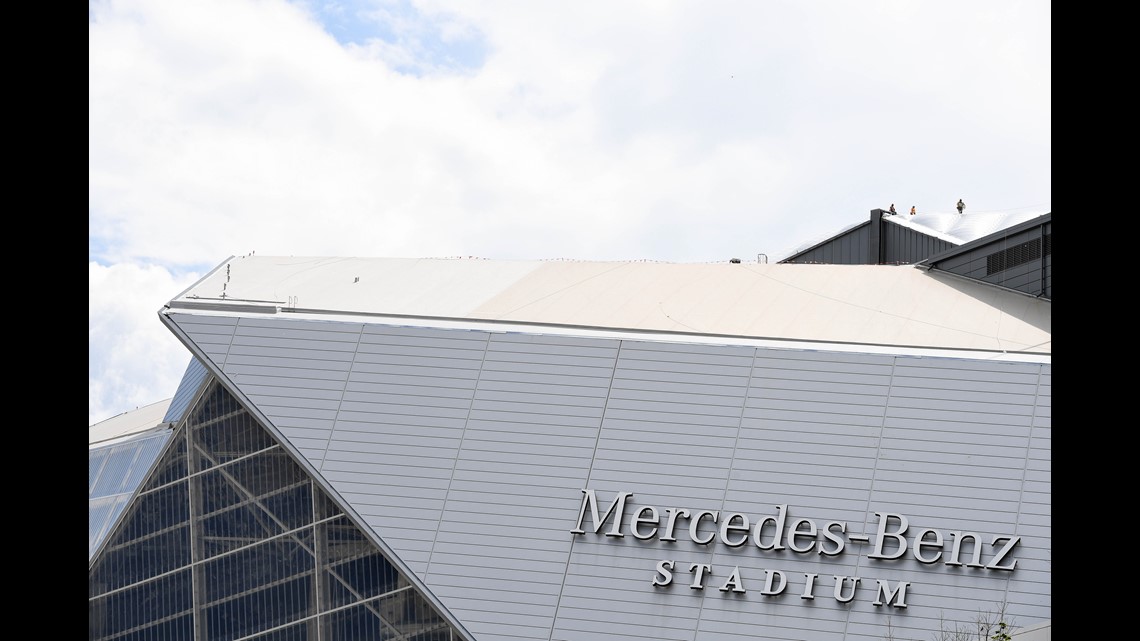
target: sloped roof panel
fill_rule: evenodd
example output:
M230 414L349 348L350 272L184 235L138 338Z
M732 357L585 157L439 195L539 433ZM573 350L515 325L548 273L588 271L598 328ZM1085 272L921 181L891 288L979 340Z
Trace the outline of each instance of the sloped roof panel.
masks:
M331 314L544 324L625 330L956 349L1050 352L1051 310L1048 301L1026 302L1022 296L907 266L813 265L739 263L691 264L635 262L546 261L487 261L475 259L423 259L248 257L233 259L170 303L170 307L209 309L221 312L259 308L266 313Z

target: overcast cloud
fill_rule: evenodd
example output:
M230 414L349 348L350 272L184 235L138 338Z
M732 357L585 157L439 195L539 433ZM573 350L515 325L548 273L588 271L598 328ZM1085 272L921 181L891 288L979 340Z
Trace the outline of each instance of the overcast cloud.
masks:
M89 424L172 396L191 355L157 319L161 306L231 255L449 257L719 262L780 255L862 220L876 207L948 213L962 197L969 212L1051 212L1051 6L1046 1L968 0L949 3L914 0L508 2L211 0L89 1L89 340Z

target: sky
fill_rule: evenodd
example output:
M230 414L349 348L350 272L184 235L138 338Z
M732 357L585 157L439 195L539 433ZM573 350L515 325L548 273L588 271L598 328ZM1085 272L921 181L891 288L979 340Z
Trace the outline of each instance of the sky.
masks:
M951 213L960 197L968 212L1051 213L1051 3L1044 0L860 0L510 1L322 0L89 0L89 425L173 396L191 355L158 318L163 305L231 256L471 257L507 260L568 259L700 263L780 257L868 218L870 210L895 204L900 212Z

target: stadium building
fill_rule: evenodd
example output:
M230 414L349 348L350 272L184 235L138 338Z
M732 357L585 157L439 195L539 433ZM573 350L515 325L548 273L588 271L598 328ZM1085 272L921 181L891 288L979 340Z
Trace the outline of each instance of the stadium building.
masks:
M870 220L778 259L697 263L233 256L160 308L157 318L188 348L190 362L173 398L90 426L89 435L90 639L95 640L336 640L481 641L626 639L863 641L953 639L952 632L1003 622L1018 641L1047 641L1051 626L1051 214L900 217L873 210Z

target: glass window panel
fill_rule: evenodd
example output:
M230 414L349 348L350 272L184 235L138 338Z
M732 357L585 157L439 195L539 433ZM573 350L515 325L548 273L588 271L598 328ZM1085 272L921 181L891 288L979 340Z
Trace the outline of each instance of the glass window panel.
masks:
M303 474L301 480L293 480L290 473L288 481L292 484L277 491L263 495L260 502L263 508L273 515L290 529L298 528L312 523L313 510L311 481Z
M325 597L330 609L390 592L408 584L397 570L345 515L333 521L317 524L318 539L324 542L322 584L325 590Z
M89 606L89 636L91 640L131 638L145 639L190 639L190 617L185 616L192 611L191 573L188 569L91 600Z
M97 448L95 449L89 449L89 495L93 495L96 481L108 453L108 448Z
M90 573L90 594L95 595L143 581L189 564L190 560L189 527L183 526L126 543L112 542L106 546Z
M135 539L176 527L185 524L189 521L189 507L187 491L187 482L183 481L149 492L138 495L133 504L119 541Z
M227 415L233 414L241 409L239 404L219 383L213 382L211 390L196 409L190 422L191 425L199 425L210 422Z
M223 512L247 502L249 495L247 490L223 468L211 471L195 476L193 481L196 485L198 491L196 496L199 500L196 510L196 516L208 516Z
M282 582L262 585L251 592L244 592L208 606L203 611L205 636L212 641L225 641L238 638L283 625L314 614L316 610L312 601L312 573Z
M195 358L191 358L186 370L162 422L171 423L178 423L185 415L189 405L193 400L195 394L208 376L208 371L204 365Z
M146 489L156 488L186 477L187 473L186 447L185 443L186 439L184 432L180 431L174 438L174 442L170 446L162 460L157 466L148 483Z
M419 594L411 589L328 614L321 617L323 630L322 641L385 641L393 639L421 639L425 641L442 641L450 639L451 628Z
M396 628L399 636L404 637L421 634L428 631L441 629L446 626L445 622L423 597L415 590L409 589L390 596L381 597L378 601L380 608L384 615Z
M234 414L225 416L215 421L197 426L192 431L191 438L195 448L195 453L199 458L199 469L204 469L230 461L241 456L273 446L276 441L244 410Z
M100 594L108 590L132 584L188 564L190 560L190 554L186 481L148 493L139 495L121 525L107 544L91 571L91 594Z
M91 499L89 503L89 557L101 543L118 516L126 505L130 498L130 494L121 494L113 496Z
M119 636L114 637L114 641L194 641L193 634L193 616L188 614L171 620L162 621L135 631Z
M315 566L310 541L291 535L281 537L225 555L209 561L205 565L206 580L203 595L206 603L212 603L251 591L261 590L270 585L298 577L303 574L312 575Z
M404 587L408 584L395 568L377 551L363 557L342 562L336 565L328 567L322 577L329 589L328 596L330 609L382 594Z
M315 617L306 621L264 634L249 638L247 641L318 641L318 635L316 629L317 620Z
M322 641L383 641L395 638L395 630L382 620L374 604L355 606L330 613L321 617L322 625Z
M164 445L171 436L171 431L163 431L138 442L139 455L131 468L121 491L133 492L141 483L155 460L160 454Z
M190 413L209 469L186 479L189 471L198 471L199 453L192 459L187 456L188 432L179 431L147 485L154 490L139 494L113 540L107 543L90 572L92 638L189 640L187 597L192 599L186 567L190 562L190 484L194 482L195 539L207 560L192 570L198 581L199 638L226 640L256 635L259 641L315 640L317 627L324 631L319 641L403 638L409 641L453 641L452 629L336 504L240 405L215 383L205 399ZM114 501L92 503L90 523L113 522ZM101 471L89 474L89 489L101 484ZM337 517L310 528L314 512L321 518ZM175 576L183 583L167 587ZM328 609L355 603L329 614ZM277 446L252 457L251 452ZM315 582L318 559L321 575Z
M307 483L309 479L307 475L290 457L284 450L277 448L218 468L218 474L225 478L225 482L240 490L240 497L251 496L264 497L283 489ZM206 514L234 503L210 503L205 506ZM311 506L311 497L306 496L300 498L306 506ZM214 475L213 470L206 475ZM305 509L311 512L311 507Z
M276 449L217 468L196 477L201 485L201 514L210 516L228 509L253 503L266 514L267 523L276 524L274 532L286 531L312 523L312 496L309 478L283 450Z
M94 489L90 492L94 496L105 496L126 491L126 482L130 477L131 467L140 452L138 445L133 443L127 443L111 447L104 464L104 468L96 482Z
M281 532L281 528L261 509L252 503L226 510L201 520L199 528L203 557L207 559L229 551L257 543Z
M432 628L424 630L407 638L407 641L458 641L462 638L457 635L453 636L453 629L448 625L441 625L441 627Z
M316 498L315 503L316 520L321 520L343 514L343 512L322 488L317 487L315 491Z

